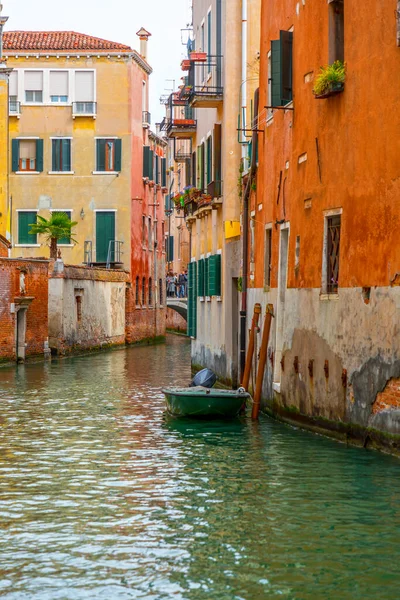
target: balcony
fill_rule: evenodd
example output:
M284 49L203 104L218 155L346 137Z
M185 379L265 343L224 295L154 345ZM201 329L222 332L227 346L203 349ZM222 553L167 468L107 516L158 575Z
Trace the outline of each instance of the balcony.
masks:
M164 118L160 126L160 131L164 131L168 137L172 138L183 139L191 139L195 135L197 127L197 120L190 118Z
M222 181L211 181L207 186L207 195L209 195L212 199L219 198L222 196Z
M72 118L81 117L89 117L96 118L97 112L97 102L72 102Z
M150 127L151 123L151 116L150 112L146 111L143 111L142 114L142 124L143 128L147 129Z
M210 56L204 61L191 61L191 64L188 77L188 85L184 88L188 98L189 105L194 108L218 108L223 101L222 68L223 56Z
M192 152L192 143L190 139L179 139L175 140L174 149L174 160L179 163L184 163L191 160Z
M84 243L84 259L83 264L88 266L116 269L123 267L123 249L122 251L123 242L114 240L110 241L108 245L107 257L106 261L102 260L98 262L95 258L95 253L93 250L93 244L92 240L86 240Z
M21 113L21 103L15 100L11 100L10 98L9 103L9 115L11 116L15 116L20 117Z

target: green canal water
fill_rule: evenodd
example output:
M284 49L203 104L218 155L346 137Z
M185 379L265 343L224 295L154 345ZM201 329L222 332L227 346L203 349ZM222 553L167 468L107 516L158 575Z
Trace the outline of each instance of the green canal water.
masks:
M264 598L305 599L396 599L400 597L400 461L395 458L353 448L285 426L264 417L256 425L247 418L224 424L173 420L165 415L161 385L188 383L190 347L185 339L172 337L165 346L129 349L104 354L0 370L0 597L9 600L51 600L112 599L256 600Z

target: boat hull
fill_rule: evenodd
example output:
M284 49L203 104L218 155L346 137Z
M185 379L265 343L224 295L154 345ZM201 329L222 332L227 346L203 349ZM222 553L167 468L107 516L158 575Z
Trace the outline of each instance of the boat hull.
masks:
M226 390L218 390L202 388L170 388L164 390L168 412L174 416L182 417L201 418L213 418L217 419L226 418L232 418L238 415L240 410L249 397L249 393Z

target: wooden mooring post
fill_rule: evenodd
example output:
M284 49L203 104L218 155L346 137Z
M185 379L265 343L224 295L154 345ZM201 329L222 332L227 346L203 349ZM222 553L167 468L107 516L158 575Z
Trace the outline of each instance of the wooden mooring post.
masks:
M258 419L264 375L265 368L267 360L268 345L272 319L273 315L273 305L268 303L266 310L260 353L260 357L258 367L256 381L256 387L253 401L252 414L252 419Z

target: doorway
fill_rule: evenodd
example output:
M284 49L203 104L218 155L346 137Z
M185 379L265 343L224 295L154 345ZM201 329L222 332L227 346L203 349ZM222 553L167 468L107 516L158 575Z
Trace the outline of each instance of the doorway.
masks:
M96 263L106 263L107 261L109 246L110 241L115 241L115 211L98 211L96 214Z
M26 332L26 318L27 312L26 308L21 308L17 310L16 318L17 316L16 329L16 355L17 361L25 361L25 354Z
M274 376L274 385L280 385L281 381L282 370L281 363L283 348L285 317L285 306L287 283L288 254L289 240L289 229L288 225L280 230L279 256L278 275L278 291L276 313L276 332L275 353Z

